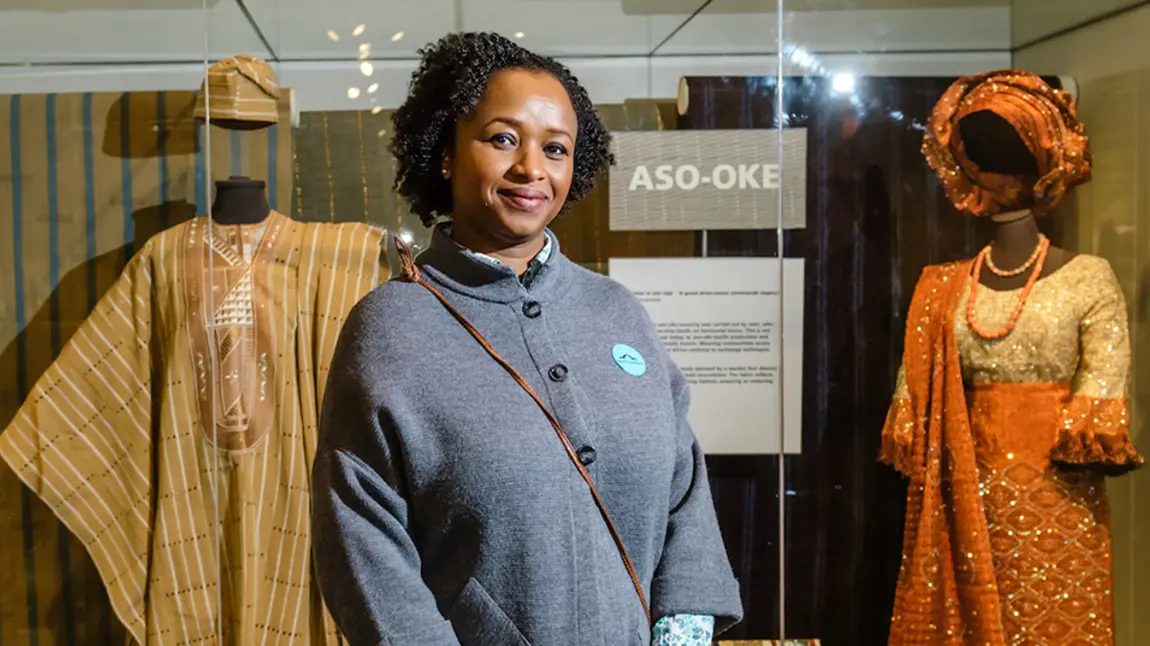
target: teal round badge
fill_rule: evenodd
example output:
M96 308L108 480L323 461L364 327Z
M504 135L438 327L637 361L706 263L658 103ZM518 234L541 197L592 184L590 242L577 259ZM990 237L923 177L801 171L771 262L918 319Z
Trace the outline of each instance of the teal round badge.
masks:
M630 375L638 377L646 373L646 361L638 351L628 345L622 344L616 344L612 350L612 356L617 365Z

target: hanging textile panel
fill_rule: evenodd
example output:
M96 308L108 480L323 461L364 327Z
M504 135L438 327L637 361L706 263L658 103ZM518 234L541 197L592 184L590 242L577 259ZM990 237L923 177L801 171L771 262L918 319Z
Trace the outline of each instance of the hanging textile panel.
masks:
M289 204L292 186L292 137L288 99L281 102L281 124L264 130L241 132L211 128L210 138L193 118L194 91L0 96L0 428L6 426L34 383L134 253L151 236L206 210L212 181L240 174L267 181L271 207ZM0 644L123 644L123 630L113 617L103 586L84 549L8 469L0 469Z

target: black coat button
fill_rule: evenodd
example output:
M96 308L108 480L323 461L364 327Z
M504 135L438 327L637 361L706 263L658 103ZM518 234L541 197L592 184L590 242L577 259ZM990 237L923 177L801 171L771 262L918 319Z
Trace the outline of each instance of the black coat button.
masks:
M569 370L564 364L556 364L549 369L549 378L555 382L562 382L567 378Z
M595 449L589 446L584 446L577 451L577 456L581 464L585 466L590 466L597 458Z
M541 314L542 309L540 303L533 301L528 301L523 306L522 310L525 316L532 319L538 318Z

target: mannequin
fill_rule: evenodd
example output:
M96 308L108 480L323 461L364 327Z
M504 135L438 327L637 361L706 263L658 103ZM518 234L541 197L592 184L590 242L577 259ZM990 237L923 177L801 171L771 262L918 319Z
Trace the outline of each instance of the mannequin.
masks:
M342 643L311 580L309 523L310 458L335 341L353 305L388 277L385 231L366 223L299 223L267 207L258 181L233 179L222 182L213 221L222 222L211 237L206 215L194 218L150 237L60 353L0 438L0 457L87 547L104 580L113 607L135 644L155 643L157 633L222 646L270 643L334 646ZM215 607L213 588L230 591Z
M137 645L159 640L227 646L266 643L344 645L312 580L309 514L310 462L332 355L342 326L355 303L388 277L385 230L370 224L298 222L270 208L263 181L234 176L217 183L211 217L201 215L150 237L37 383L0 439L0 457L85 545L103 578L114 612ZM195 116L216 126L266 128L280 120L280 93L270 66L247 55L223 59L209 70Z
M220 224L229 225L245 225L258 223L266 219L270 211L265 192L265 182L242 176L230 176L229 179L216 182L216 194L213 202L211 214L213 220Z
M272 67L266 62L247 55L238 55L221 60L209 69L200 91L194 114L195 118L206 126L231 131L251 131L271 127L279 122L282 93ZM215 183L216 193L211 212L212 218L216 223L227 225L246 225L257 224L265 220L271 211L264 193L266 183L244 176L233 175Z
M1017 132L1004 118L987 109L965 116L958 124L967 157L983 171L1024 177L1024 185L1033 185L1039 176L1037 161ZM992 257L998 266L1007 269L1017 267L1025 263L1038 243L1040 234L1036 218L1029 207L1033 202L1033 196L1027 196L1020 204L1023 208L1009 209L989 217L995 226L991 246ZM997 292L1022 288L1028 279L1026 273L1005 278L991 272L981 272L980 283ZM1057 271L1078 254L1052 245L1048 251L1040 278L1044 278Z
M892 617L889 645L1057 646L1077 643L1105 646L1114 644L1110 518L1104 476L1124 473L1143 464L1129 434L1129 332L1122 288L1105 258L1051 247L1037 224L1075 186L1090 180L1091 159L1085 125L1078 120L1073 97L1020 70L999 70L957 80L933 109L922 150L957 210L993 222L992 240L975 258L924 268L908 313L903 360L883 435L881 459L908 477L903 559Z

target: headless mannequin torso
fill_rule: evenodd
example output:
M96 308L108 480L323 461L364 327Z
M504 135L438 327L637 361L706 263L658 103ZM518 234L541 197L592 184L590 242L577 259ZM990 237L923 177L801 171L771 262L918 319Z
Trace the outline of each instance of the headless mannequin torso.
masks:
M994 236L991 246L991 256L995 265L1003 269L1012 269L1023 265L1030 257L1039 242L1039 231L1034 214L1028 210L1023 210L999 214L991 217L995 224ZM999 276L988 270L980 273L980 284L997 291L1005 291L1023 288L1030 275L1029 270L1015 276L1005 277ZM1051 245L1048 250L1044 265L1039 278L1043 278L1057 271L1076 256L1074 252Z
M968 158L986 172L1023 176L1031 186L1037 178L1037 162L1015 130L1006 120L988 110L971 114L958 123ZM1005 271L1021 266L1029 259L1039 242L1039 231L1035 215L1028 207L1002 212L991 217L995 225L990 255L995 265ZM984 270L980 276L980 284L997 291L1020 289L1025 285L1030 275L1029 270L1017 276L1003 277ZM1077 253L1051 245L1039 279L1054 273L1075 257Z
M216 182L216 195L212 206L211 217L215 222L225 225L243 225L256 224L264 220L270 212L265 192L265 182L239 176L232 176L228 179Z

